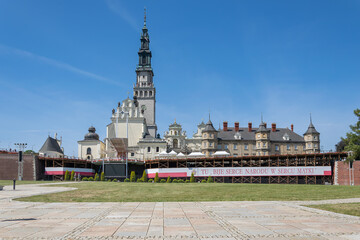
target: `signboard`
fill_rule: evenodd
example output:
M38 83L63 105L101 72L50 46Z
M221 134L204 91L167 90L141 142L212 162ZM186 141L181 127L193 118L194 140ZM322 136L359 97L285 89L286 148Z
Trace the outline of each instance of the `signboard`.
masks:
M116 163L105 163L104 165L105 173L105 177L126 177L126 164Z
M148 178L154 178L157 171L159 177L163 178L168 176L173 177L190 177L193 172L195 177L206 177L210 176L217 177L239 177L262 176L331 176L331 166L309 166L305 167L229 167L207 168L170 168L146 169Z
M82 176L94 176L94 172L96 172L92 169L86 168L79 168L61 167L45 167L45 175L64 175L66 171L67 170L70 174L73 170L76 174L80 174Z

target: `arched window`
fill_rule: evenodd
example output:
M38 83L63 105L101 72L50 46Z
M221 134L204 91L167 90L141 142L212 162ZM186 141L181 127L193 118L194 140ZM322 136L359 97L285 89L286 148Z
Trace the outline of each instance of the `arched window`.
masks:
M173 148L178 148L178 141L179 140L175 139L173 141Z
M87 154L90 155L91 155L91 148L89 146L87 149Z

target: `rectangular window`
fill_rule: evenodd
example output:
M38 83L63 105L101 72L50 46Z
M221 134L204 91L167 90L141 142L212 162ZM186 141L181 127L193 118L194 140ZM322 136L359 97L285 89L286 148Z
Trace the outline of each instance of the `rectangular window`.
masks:
M234 148L232 149L236 150L237 148L237 144L234 144Z
M248 156L250 154L246 153L245 152L244 156ZM254 155L255 155L255 154L254 153Z
M156 152L159 152L159 147L156 147Z
M147 150L148 153L151 152L151 147L148 147Z
M294 149L297 150L298 150L298 146L296 145L294 145Z
M135 155L132 151L131 154L131 156L134 156Z
M222 145L220 143L217 147L217 149L221 150L222 149Z
M275 145L275 151L279 151L279 146L277 145Z
M234 157L235 155L235 157L239 155L237 154L233 154Z
M261 146L260 141L258 144L258 148L262 147Z
M224 146L225 151L226 150L228 149L228 145L226 143Z
M248 150L248 144L245 144L244 147L245 150Z
M263 146L264 147L266 147L266 143L264 141Z
M287 144L287 150L290 150L290 146L291 145Z
M209 145L211 148L213 145L213 143L210 142Z

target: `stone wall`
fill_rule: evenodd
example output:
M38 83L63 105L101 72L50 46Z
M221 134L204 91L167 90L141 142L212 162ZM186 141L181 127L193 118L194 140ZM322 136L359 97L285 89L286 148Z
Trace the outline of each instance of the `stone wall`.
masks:
M3 180L10 180L14 179L18 180L18 154L16 153L0 153L0 179ZM23 154L23 180L36 180L37 175L36 172L36 159L34 155L28 154Z
M350 174L349 171L349 163L343 162L344 161L339 161L335 162L334 171L334 184L337 185L349 185L350 183L350 179L349 175L351 175L351 183L355 185L360 185L360 160L353 162L352 167L351 169L350 167Z

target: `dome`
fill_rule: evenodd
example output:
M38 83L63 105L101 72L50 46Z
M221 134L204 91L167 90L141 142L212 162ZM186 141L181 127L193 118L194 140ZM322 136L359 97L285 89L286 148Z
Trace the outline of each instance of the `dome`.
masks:
M94 132L96 131L95 127L91 126L88 130L90 132L86 134L84 138L84 140L99 140L99 135L96 133Z

